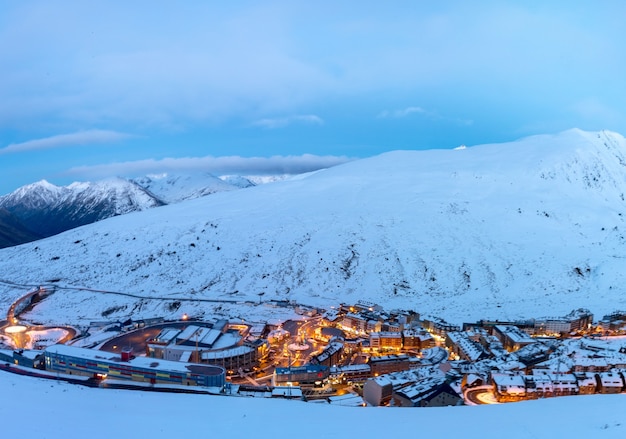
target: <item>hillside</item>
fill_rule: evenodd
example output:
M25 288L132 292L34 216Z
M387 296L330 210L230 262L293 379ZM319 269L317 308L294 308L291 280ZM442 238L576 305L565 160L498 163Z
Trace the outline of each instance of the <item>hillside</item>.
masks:
M8 247L19 244L36 240L42 237L32 232L22 225L19 220L8 211L6 209L0 208L0 248Z
M389 307L412 308L423 314L435 314L456 323L481 318L509 318L567 314L572 308L587 307L598 316L626 306L624 261L626 140L616 133L572 130L553 136L536 136L505 144L479 146L456 150L398 151L341 165L300 179L228 192L106 220L41 241L0 251L0 272L9 280L38 284L54 278L65 284L159 296L244 300L258 300L261 291L267 299L287 299L323 306L366 298ZM112 296L55 294L45 310L63 320L77 314L96 318L102 310L112 310L108 316L164 314L166 309L162 303ZM190 304L190 312L212 313L222 305ZM3 286L4 302L20 293ZM44 320L44 310L34 316Z

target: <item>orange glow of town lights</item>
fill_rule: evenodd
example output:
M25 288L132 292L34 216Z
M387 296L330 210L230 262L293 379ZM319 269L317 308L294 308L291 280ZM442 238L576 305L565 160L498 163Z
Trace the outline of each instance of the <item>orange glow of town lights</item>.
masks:
M14 326L10 326L4 329L5 333L9 334L13 334L22 333L26 331L28 327L20 325L16 325Z

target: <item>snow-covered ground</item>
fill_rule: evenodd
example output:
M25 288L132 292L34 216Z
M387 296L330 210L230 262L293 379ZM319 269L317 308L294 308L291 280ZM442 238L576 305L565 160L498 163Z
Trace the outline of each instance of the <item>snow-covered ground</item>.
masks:
M360 407L345 407L296 401L181 394L172 394L87 388L63 383L19 376L0 371L0 393L6 396L2 433L6 436L88 438L92 439L137 436L154 439L195 436L272 438L281 437L316 438L454 437L463 438L552 439L559 437L604 439L626 437L625 394L566 397L499 405L413 409Z
M58 328L53 329L37 330L27 331L29 342L24 348L29 349L45 348L46 347L58 343L59 340L61 340L68 335L68 331Z
M171 302L66 290L57 292L35 308L30 319L43 322L78 324L75 319L118 319L132 315L138 318L180 312L209 317L217 313L246 317L250 307L202 302L176 304L177 299L257 300L263 291L263 300L286 299L324 307L365 299L392 308L411 309L458 323L484 318L505 319L564 315L575 308L588 308L598 317L620 308L626 309L624 251L626 240L626 139L615 133L572 130L553 136L537 136L506 144L477 146L459 150L399 151L341 165L298 179L233 191L109 219L44 240L0 251L0 278L37 285L58 279L57 284L133 293L148 297L172 298ZM6 306L23 292L8 286L0 286L0 307Z

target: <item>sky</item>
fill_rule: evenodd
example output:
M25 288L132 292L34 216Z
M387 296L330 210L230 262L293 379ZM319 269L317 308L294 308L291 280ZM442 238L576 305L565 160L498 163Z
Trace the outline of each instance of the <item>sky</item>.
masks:
M626 134L626 88L623 80L626 63L624 14L626 6L622 1L412 1L306 2L276 1L202 2L20 1L0 0L0 195L43 178L57 185L117 176L135 177L152 173L194 171L250 175L304 172L394 150L443 148L508 141L535 134L557 132L576 127L587 130L607 129Z

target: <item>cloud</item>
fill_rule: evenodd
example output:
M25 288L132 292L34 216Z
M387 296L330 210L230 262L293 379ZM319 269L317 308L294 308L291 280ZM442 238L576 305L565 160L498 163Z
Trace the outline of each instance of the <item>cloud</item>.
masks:
M210 156L200 157L150 159L89 166L82 166L69 169L64 173L75 178L105 178L113 176L123 176L130 177L169 172L206 172L216 175L234 174L249 175L299 174L327 168L353 160L345 156L320 156L308 154L297 156L247 157L234 156L214 157Z
M428 116L419 110L436 108L443 114L462 114L465 119L486 120L515 117L515 127L534 122L539 111L547 120L573 103L591 95L623 113L626 100L622 75L626 64L621 41L626 40L626 27L615 12L621 6L599 8L593 4L569 9L558 2L540 8L520 2L481 2L480 6L456 0L448 3L422 2L411 8L391 7L381 2L370 2L363 9L336 2L191 2L184 8L173 2L157 9L149 2L64 2L9 2L3 9L0 31L0 120L6 133L25 132L35 126L110 127L137 127L154 135L255 120L270 114L280 117L257 120L253 125L270 131L298 121L282 115L304 114L314 108L326 117L335 111L341 114L333 119L333 128L366 115L377 116L382 101L389 109L379 115L381 119ZM423 106L403 108L406 103L418 102ZM457 120L455 124L470 124L469 120ZM625 125L621 118L617 130Z
M115 131L101 130L87 130L74 133L57 135L49 137L27 141L22 143L11 144L4 148L0 149L0 154L5 154L16 153L37 150L63 148L68 147L85 145L97 143L109 143L119 141L133 136Z
M429 111L417 106L411 106L403 109L389 110L382 110L376 117L380 119L399 119L407 117L413 114L419 114L431 120L451 122L459 126L469 126L473 124L473 120L467 119L445 117L434 111Z
M315 115L296 115L282 118L267 118L258 120L252 123L253 126L261 127L267 129L274 129L281 128L285 127L294 123L300 123L312 125L323 125L324 123L323 119Z
M395 110L384 110L376 117L381 118L403 118L408 116L414 113L427 114L427 111L420 107L411 106L403 109Z

